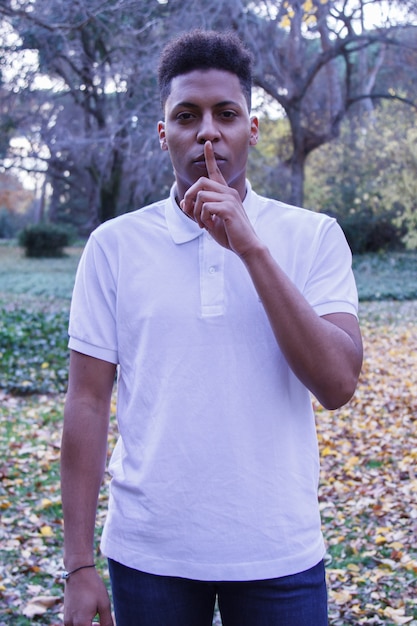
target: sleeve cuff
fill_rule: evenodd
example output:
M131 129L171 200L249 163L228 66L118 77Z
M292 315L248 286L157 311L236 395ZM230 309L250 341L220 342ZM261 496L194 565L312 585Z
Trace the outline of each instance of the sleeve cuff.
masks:
M77 339L73 337L70 337L68 345L70 349L92 357L112 363L116 365L118 364L118 355L117 351L109 349L96 346L84 341Z

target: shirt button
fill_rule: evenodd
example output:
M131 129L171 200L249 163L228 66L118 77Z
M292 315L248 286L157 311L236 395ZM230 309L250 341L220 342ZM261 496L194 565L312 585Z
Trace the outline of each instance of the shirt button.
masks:
M214 266L210 266L208 271L209 271L210 274L214 274L216 271L216 267Z

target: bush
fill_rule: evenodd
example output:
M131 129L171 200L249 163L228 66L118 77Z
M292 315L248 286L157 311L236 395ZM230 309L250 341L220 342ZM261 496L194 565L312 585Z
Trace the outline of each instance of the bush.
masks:
M27 257L58 257L62 256L64 247L70 244L72 237L70 232L65 228L57 225L42 223L28 226L19 234L19 245L25 248L25 253Z
M364 213L354 214L347 217L343 216L337 217L353 253L360 254L372 252L391 251L397 251L405 249L403 239L406 233L406 229L395 224L396 215L389 212L378 215L371 215Z

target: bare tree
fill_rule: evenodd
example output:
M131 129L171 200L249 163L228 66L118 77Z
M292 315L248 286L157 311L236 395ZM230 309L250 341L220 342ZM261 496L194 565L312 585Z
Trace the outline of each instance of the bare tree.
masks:
M141 11L137 11L138 3L113 1L108 2L76 0L76 2L38 0L9 6L8 13L21 38L20 49L37 50L40 73L49 77L55 87L48 90L48 103L41 103L43 98L38 88L40 107L31 120L47 149L48 175L53 187L51 216L64 218L69 209L72 222L75 214L86 231L118 213L126 211L135 200L136 183L130 176L134 170L140 177L145 196L153 181L148 180L150 168L142 167L150 155L148 125L149 113L155 109L155 92L150 69L157 45L157 32L163 12L162 5L153 2L141 3ZM157 166L154 171L161 172Z
M416 3L375 0L328 1L316 0L289 0L280 3L265 1L250 3L235 24L243 38L249 42L256 60L255 82L282 107L288 117L291 133L292 153L284 164L289 170L291 192L288 201L302 205L305 162L309 154L318 147L338 136L342 121L353 107L370 110L374 101L384 98L400 100L414 106L416 102L417 32L412 20L416 10ZM404 66L414 79L404 81ZM386 81L378 80L385 71ZM374 24L371 19L372 14L378 18ZM387 63L390 69L388 81Z
M15 52L33 51L37 54L39 67L34 70L26 69L25 82L19 89L23 97L36 92L38 107L30 111L30 124L18 128L30 140L35 136L45 145L44 157L47 167L47 176L53 190L49 212L51 219L69 220L88 232L100 222L160 197L167 192L173 178L169 161L159 149L156 132L156 120L160 117L156 83L156 62L162 45L174 33L196 26L208 28L224 13L221 2L204 3L199 0L186 4L178 0L163 1L147 0L139 3L134 0L10 0L0 5L0 17L14 28L20 39L14 44ZM48 91L40 89L40 75L49 78ZM7 85L10 93L17 89L17 76Z
M174 34L195 27L236 30L252 49L255 60L255 82L260 89L282 107L289 120L291 151L282 166L290 182L291 192L286 199L297 204L302 204L305 161L312 151L337 136L342 120L355 106L370 109L377 98L386 97L414 102L416 62L415 33L410 17L417 0L402 2L384 0L231 0L226 3L216 0L143 0L4 0L0 5L0 20L19 37L4 48L6 60L16 53L23 69L11 78L4 73L3 88L9 98L19 98L22 115L8 133L24 133L40 170L47 168L47 178L53 189L49 212L53 219L67 219L87 232L102 221L165 195L173 178L169 160L158 148L155 124L160 115L155 75L157 57L164 42ZM387 7L386 17L375 27L366 19L367 10ZM403 7L396 23L393 19L395 6ZM35 55L37 62L25 60L24 54Z

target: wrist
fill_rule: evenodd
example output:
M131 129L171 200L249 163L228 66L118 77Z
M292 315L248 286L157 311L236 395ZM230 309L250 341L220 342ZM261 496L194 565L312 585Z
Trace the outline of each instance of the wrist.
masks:
M63 562L65 570L69 571L69 572L81 566L95 563L95 554L94 550L90 549L75 552L67 550L64 550Z
M247 248L244 252L239 255L242 261L247 265L255 264L260 262L262 263L270 254L268 247L262 242L258 240L255 245Z
M66 581L73 575L82 570L95 568L97 566L93 563L90 564L82 565L75 568L69 571L63 571L61 574L61 578Z

